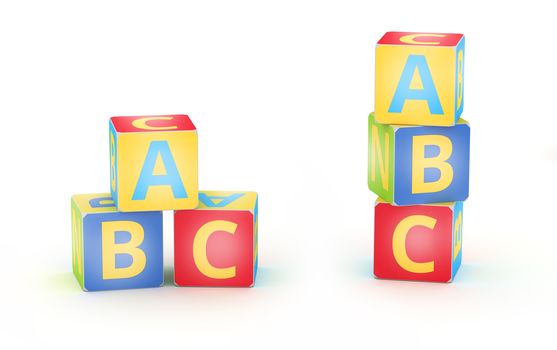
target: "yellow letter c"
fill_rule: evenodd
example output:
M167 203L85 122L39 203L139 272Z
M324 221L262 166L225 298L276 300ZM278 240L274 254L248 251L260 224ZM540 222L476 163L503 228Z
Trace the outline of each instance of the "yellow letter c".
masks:
M197 231L193 243L193 256L195 264L201 273L206 276L213 279L226 279L236 277L236 266L232 266L224 268L219 268L212 265L209 261L207 255L207 243L210 236L217 231L221 231L234 235L238 224L229 221L221 220L215 220L206 223Z
M132 121L132 125L137 128L139 129L150 130L173 130L178 129L178 126L174 125L160 126L151 126L147 124L149 121L160 120L171 120L174 118L171 116L161 116L157 117L149 117L139 118Z
M437 220L431 217L422 215L413 215L405 218L399 222L394 231L392 242L393 255L398 265L408 272L417 273L429 273L434 271L434 261L422 262L414 262L408 255L406 249L406 238L410 229L416 226L423 226L429 229L434 229Z
M432 41L428 42L418 41L414 40L417 38L424 37L446 37L446 35L442 34L434 34L422 33L420 34L410 34L400 37L400 41L404 43L411 44L433 45L438 45L441 43L439 42L434 42Z

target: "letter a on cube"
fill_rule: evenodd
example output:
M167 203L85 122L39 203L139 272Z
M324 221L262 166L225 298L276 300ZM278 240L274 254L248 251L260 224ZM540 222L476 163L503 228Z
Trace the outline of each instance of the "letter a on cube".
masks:
M464 38L463 34L388 32L377 42L376 51L375 115L378 123L389 124L451 126L457 122L463 109Z
M127 117L112 117L109 124L110 138L111 191L116 207L122 212L191 209L197 207L198 201L198 142L196 129L187 115L167 115L161 116Z
M369 136L368 185L370 189L387 202L398 205L406 205L441 202L463 201L469 196L469 164L470 128L467 122L461 118L454 127L418 126L388 125L376 123L373 112L369 116Z
M175 267L175 284L179 286L211 286L234 287L253 287L256 278L258 261L258 197L256 192L202 191L199 194L199 207L194 210L185 210L175 211L174 217Z
M394 206L378 198L375 208L374 268L374 276L381 279L407 280L437 282L449 282L453 280L461 264L462 256L462 202L442 203L408 206Z
M163 283L163 265L162 212L142 212L126 213L118 212L109 193L91 194L73 195L71 202L72 239L72 260L73 272L83 290L91 291L154 287L160 287Z

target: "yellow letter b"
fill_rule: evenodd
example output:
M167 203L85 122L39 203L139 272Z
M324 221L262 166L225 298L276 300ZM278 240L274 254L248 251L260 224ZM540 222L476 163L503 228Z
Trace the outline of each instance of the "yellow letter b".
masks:
M146 263L146 257L145 253L142 249L138 248L144 240L144 231L142 226L136 222L130 221L108 221L102 223L102 267L103 279L117 279L130 278L138 275L144 270ZM116 254L128 254L132 258L132 262L129 267L116 268ZM116 232L129 232L131 239L125 243L115 243Z
M413 137L412 154L412 194L423 193L428 193L439 192L445 189L452 183L453 177L453 169L450 163L447 162L452 153L452 142L448 137L441 135L418 135ZM437 168L440 173L439 179L435 181L425 182L425 168ZM425 150L426 146L437 146L439 149L439 154L434 157L425 157Z

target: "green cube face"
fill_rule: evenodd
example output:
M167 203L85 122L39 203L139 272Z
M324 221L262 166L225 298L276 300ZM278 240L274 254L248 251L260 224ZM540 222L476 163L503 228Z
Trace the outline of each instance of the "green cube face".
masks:
M368 120L368 131L369 135L368 142L368 185L369 189L388 202L392 203L394 195L394 129L390 126L377 123L375 121L374 113L370 113Z
M83 246L82 242L83 232L83 225L82 216L83 216L76 203L72 199L71 204L71 211L72 233L72 270L82 289L84 288L83 263Z

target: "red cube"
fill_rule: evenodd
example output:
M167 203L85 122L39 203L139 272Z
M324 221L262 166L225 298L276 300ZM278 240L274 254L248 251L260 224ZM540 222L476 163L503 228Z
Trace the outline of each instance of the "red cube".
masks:
M376 278L437 282L451 282L460 267L462 255L462 202L457 202L404 206L394 206L378 198L375 208L374 273Z
M257 216L258 198L257 193L250 192L199 191L199 208L192 210L179 210L174 213L174 277L176 286L210 286L233 287L250 287L254 285L257 269L257 230L258 220Z

